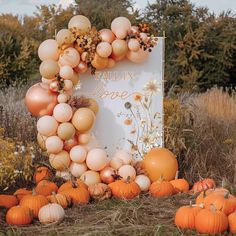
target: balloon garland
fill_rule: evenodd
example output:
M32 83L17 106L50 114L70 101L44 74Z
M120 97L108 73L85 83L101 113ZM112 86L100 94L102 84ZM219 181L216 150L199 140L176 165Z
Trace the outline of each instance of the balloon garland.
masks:
M92 27L88 18L82 15L78 15L71 18L68 25L68 29L63 29L59 31L54 39L48 39L42 42L38 49L38 55L41 61L39 70L42 77L42 81L30 87L25 96L25 103L29 111L34 116L38 117L37 126L38 135L37 139L39 146L49 154L49 161L51 166L58 171L59 175L64 176L68 176L64 172L69 172L75 177L84 177L84 181L89 183L100 182L100 176L96 173L103 170L101 177L107 183L115 177L110 174L119 169L119 176L131 176L134 181L136 175L135 170L131 165L132 158L125 152L115 154L115 158L111 161L110 168L106 152L100 148L95 137L91 132L93 126L99 109L97 102L90 98L72 96L73 90L79 88L80 84L80 74L85 73L89 68L92 74L97 70L114 67L117 62L126 58L135 63L140 63L146 59L157 42L157 38L150 34L148 25L144 24L139 24L139 26L132 26L129 20L124 17L118 17L113 20L111 24L111 29L103 29L99 31Z

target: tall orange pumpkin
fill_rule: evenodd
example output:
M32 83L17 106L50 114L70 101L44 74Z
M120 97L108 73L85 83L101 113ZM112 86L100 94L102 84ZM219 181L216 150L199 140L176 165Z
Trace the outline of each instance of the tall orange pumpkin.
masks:
M7 209L17 205L18 203L18 198L17 200L16 196L10 195L0 194L0 207L4 207L7 208Z
M153 182L157 180L162 176L164 179L168 181L173 180L178 169L178 163L176 157L172 152L167 149L163 148L154 148L148 152L144 158L143 163L143 167L151 181Z

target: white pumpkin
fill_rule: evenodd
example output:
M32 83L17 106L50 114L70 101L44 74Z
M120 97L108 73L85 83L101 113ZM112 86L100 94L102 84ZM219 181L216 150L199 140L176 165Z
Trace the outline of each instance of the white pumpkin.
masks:
M42 207L39 211L38 217L40 222L43 224L47 224L56 222L60 222L64 219L65 215L65 212L61 205L60 205L56 203L51 203L53 204L48 204Z
M149 178L145 175L138 175L135 180L135 181L139 186L141 190L142 191L144 192L149 190L149 188L151 184L151 182Z

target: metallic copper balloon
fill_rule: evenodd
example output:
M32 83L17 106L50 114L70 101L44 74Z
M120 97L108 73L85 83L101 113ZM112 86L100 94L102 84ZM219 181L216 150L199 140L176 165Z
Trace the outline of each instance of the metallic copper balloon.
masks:
M78 66L75 67L74 70L76 73L80 73L81 74L86 72L88 68L87 64L85 62L81 61L78 65Z
M113 169L115 168L109 167L105 167L105 168L101 170L100 175L100 177L102 181L103 182L107 184L108 184L115 181L115 177L117 174L117 170Z
M115 34L109 29L103 29L99 31L100 35L100 36L102 39L102 41L110 43L112 43L116 38Z
M59 94L51 92L48 85L43 83L37 83L28 89L28 90L25 97L25 103L29 111L30 112L35 116L51 115L55 106L57 103L57 95Z

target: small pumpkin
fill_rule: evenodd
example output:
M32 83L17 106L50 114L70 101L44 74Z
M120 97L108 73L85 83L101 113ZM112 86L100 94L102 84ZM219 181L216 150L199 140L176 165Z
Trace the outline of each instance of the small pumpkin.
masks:
M50 179L51 175L52 177L52 171L51 173L50 169L45 166L41 166L37 168L34 174L34 181L37 183L41 181L42 180L46 180Z
M57 192L60 193L65 190L75 187L82 187L86 189L88 188L87 186L82 180L78 179L75 181L68 181L60 186Z
M236 211L232 213L228 216L229 228L231 234L236 234Z
M186 181L188 180L186 180L182 178L183 179L178 179L178 172L179 174L178 170L177 172L174 180L170 181L170 182L173 186L175 190L175 193L183 192L187 192L189 189L189 183Z
M180 228L183 229L195 229L195 218L198 213L202 208L201 208L198 206L193 206L190 202L190 205L188 206L183 206L178 209L175 215L175 225Z
M90 185L88 188L89 193L92 198L96 200L100 201L111 198L112 192L111 194L111 190L107 184L101 183L96 183L98 184Z
M29 195L33 193L32 192L31 190L27 190L26 188L21 188L17 190L16 190L13 195L17 197L18 201L20 201L25 195Z
M227 217L223 212L218 210L212 204L211 209L203 209L199 211L195 218L195 228L197 232L204 234L213 234L222 233L228 229L228 221Z
M205 190L215 188L216 185L214 180L209 178L205 178L207 179L204 179L200 181L199 181L194 184L192 189L194 192L195 193L201 192Z
M50 203L42 207L39 211L38 217L40 222L40 223L44 224L55 223L61 222L64 218L65 216L65 212L62 206L56 203Z
M46 197L45 196L36 194L34 190L33 191L31 195L26 195L22 198L20 202L20 206L24 206L30 208L28 209L32 210L34 218L38 218L38 215L40 208L49 203Z
M58 193L57 194L53 192L52 195L48 196L47 197L47 198L50 203L56 203L62 206L64 209L71 205L71 198L68 196Z
M205 198L209 195L213 193L215 191L212 189L207 189L209 190L205 190L200 193L197 197L196 199L196 203L197 205L202 204L204 204Z
M138 184L134 181L133 181L129 178L125 179L127 180L118 180L109 184L108 186L109 186L112 192L112 194L115 198L122 199L132 199L136 197L140 194L141 190Z
M12 207L17 205L18 203L18 198L17 200L16 196L12 195L0 194L0 207L3 207L8 209Z
M41 195L48 196L52 194L52 192L57 192L58 188L56 184L53 182L47 180L43 180L39 182L36 187L35 190L36 193Z
M175 190L173 186L170 182L166 181L164 181L161 177L161 179L156 181L152 183L149 189L150 192L153 197L161 197L170 196L174 194L175 192Z
M33 220L33 214L31 210L27 207L25 206L21 206L17 205L19 206L14 206L10 208L7 212L6 216L6 220L7 224L14 225L18 225L18 226L22 225L26 225L30 224Z

